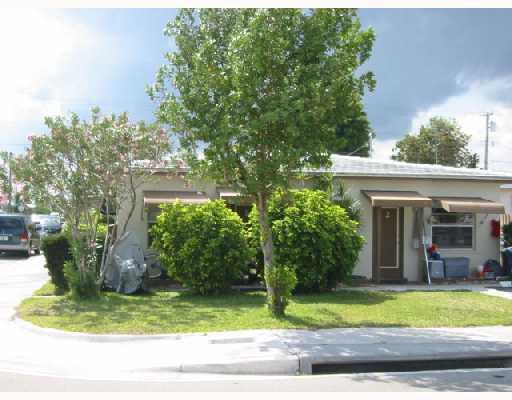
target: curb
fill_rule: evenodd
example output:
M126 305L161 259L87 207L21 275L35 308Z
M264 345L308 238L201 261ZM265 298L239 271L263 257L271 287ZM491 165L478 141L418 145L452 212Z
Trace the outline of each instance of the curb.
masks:
M489 358L512 358L512 344L483 343L467 342L469 343L460 342L441 345L436 343L436 352L420 351L411 352L403 354L398 354L403 345L389 345L384 346L380 349L375 349L370 355L357 353L347 354L307 355L308 353L299 355L299 373L303 375L312 375L314 364L333 365L340 365L387 362L404 362L425 361L452 360L461 362L461 368L464 368L464 360L469 360ZM456 351L452 350L454 346L460 346L460 350Z
M140 341L167 340L180 340L186 335L187 337L198 336L196 337L208 336L208 333L165 334L158 334L150 335L146 334L142 335L120 334L93 334L78 332L73 332L65 331L53 328L43 328L23 319L17 314L17 313L10 318L13 323L19 327L32 333L53 337L65 339L80 340L91 342L104 342L108 343L117 342Z

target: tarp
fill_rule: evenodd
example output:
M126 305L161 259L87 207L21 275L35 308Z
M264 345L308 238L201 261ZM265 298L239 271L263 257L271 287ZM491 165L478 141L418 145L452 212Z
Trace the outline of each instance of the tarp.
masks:
M432 199L428 197L420 195L418 192L412 191L382 191L364 190L363 192L371 201L373 207L431 207L432 205Z
M105 287L115 290L120 293L130 294L135 292L142 287L146 270L146 266L143 251L135 236L132 232L126 232L115 244L110 250L105 265L104 269L101 273L103 278L103 283Z
M434 207L442 208L448 212L474 213L489 214L505 214L505 209L503 204L481 198L471 197L434 197Z

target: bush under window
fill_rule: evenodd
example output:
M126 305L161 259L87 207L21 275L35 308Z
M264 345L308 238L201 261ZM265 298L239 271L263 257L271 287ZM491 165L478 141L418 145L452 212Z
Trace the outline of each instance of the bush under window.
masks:
M276 263L290 266L295 269L297 280L296 290L300 292L316 292L334 288L337 283L349 281L356 264L364 242L363 238L358 232L358 223L350 218L344 208L331 202L328 195L324 192L316 190L293 190L289 192L278 192L273 196L269 205L269 214L271 219ZM251 246L259 253L258 262L262 262L259 246L259 228L257 211L255 207L251 213L248 234Z
M224 202L219 200L200 205L190 205L179 202L165 205L152 229L153 240L152 247L159 251L161 260L169 276L197 293L205 295L220 293L230 289L231 285L245 273L250 259L249 249L244 233L243 222L237 214L226 207Z

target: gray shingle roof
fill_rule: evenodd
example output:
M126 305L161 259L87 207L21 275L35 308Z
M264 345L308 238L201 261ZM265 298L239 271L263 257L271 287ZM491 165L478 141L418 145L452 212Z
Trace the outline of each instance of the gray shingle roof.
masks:
M451 179L495 180L512 180L512 172L485 170L478 169L449 167L437 165L408 163L399 161L389 160L384 161L368 158L349 156L331 155L332 164L331 168L315 170L318 172L330 172L340 176L405 177L418 178Z

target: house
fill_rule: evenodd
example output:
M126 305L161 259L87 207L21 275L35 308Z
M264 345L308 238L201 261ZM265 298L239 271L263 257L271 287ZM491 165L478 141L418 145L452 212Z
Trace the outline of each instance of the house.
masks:
M488 259L500 260L500 241L495 229L496 222L506 210L500 200L503 196L501 186L512 184L512 173L496 172L485 170L408 163L396 161L381 161L369 158L333 155L330 169L308 171L306 175L313 176L323 173L333 174L335 184L341 180L346 184L352 197L359 201L362 213L360 232L365 237L366 241L354 274L379 282L392 281L421 281L424 277L425 245L435 243L444 257L466 257L473 272ZM218 186L211 182L197 180L191 182L186 179L187 167L176 168L171 167L158 169L153 177L139 186L135 213L129 222L128 229L136 234L145 249L149 247L151 239L148 234L148 229L155 222L160 204L179 200L188 203L197 204L220 198L225 199L228 205L243 215L248 212L250 204L231 189ZM313 178L294 183L297 188L310 187L313 183ZM120 211L120 219L127 218L124 212Z

